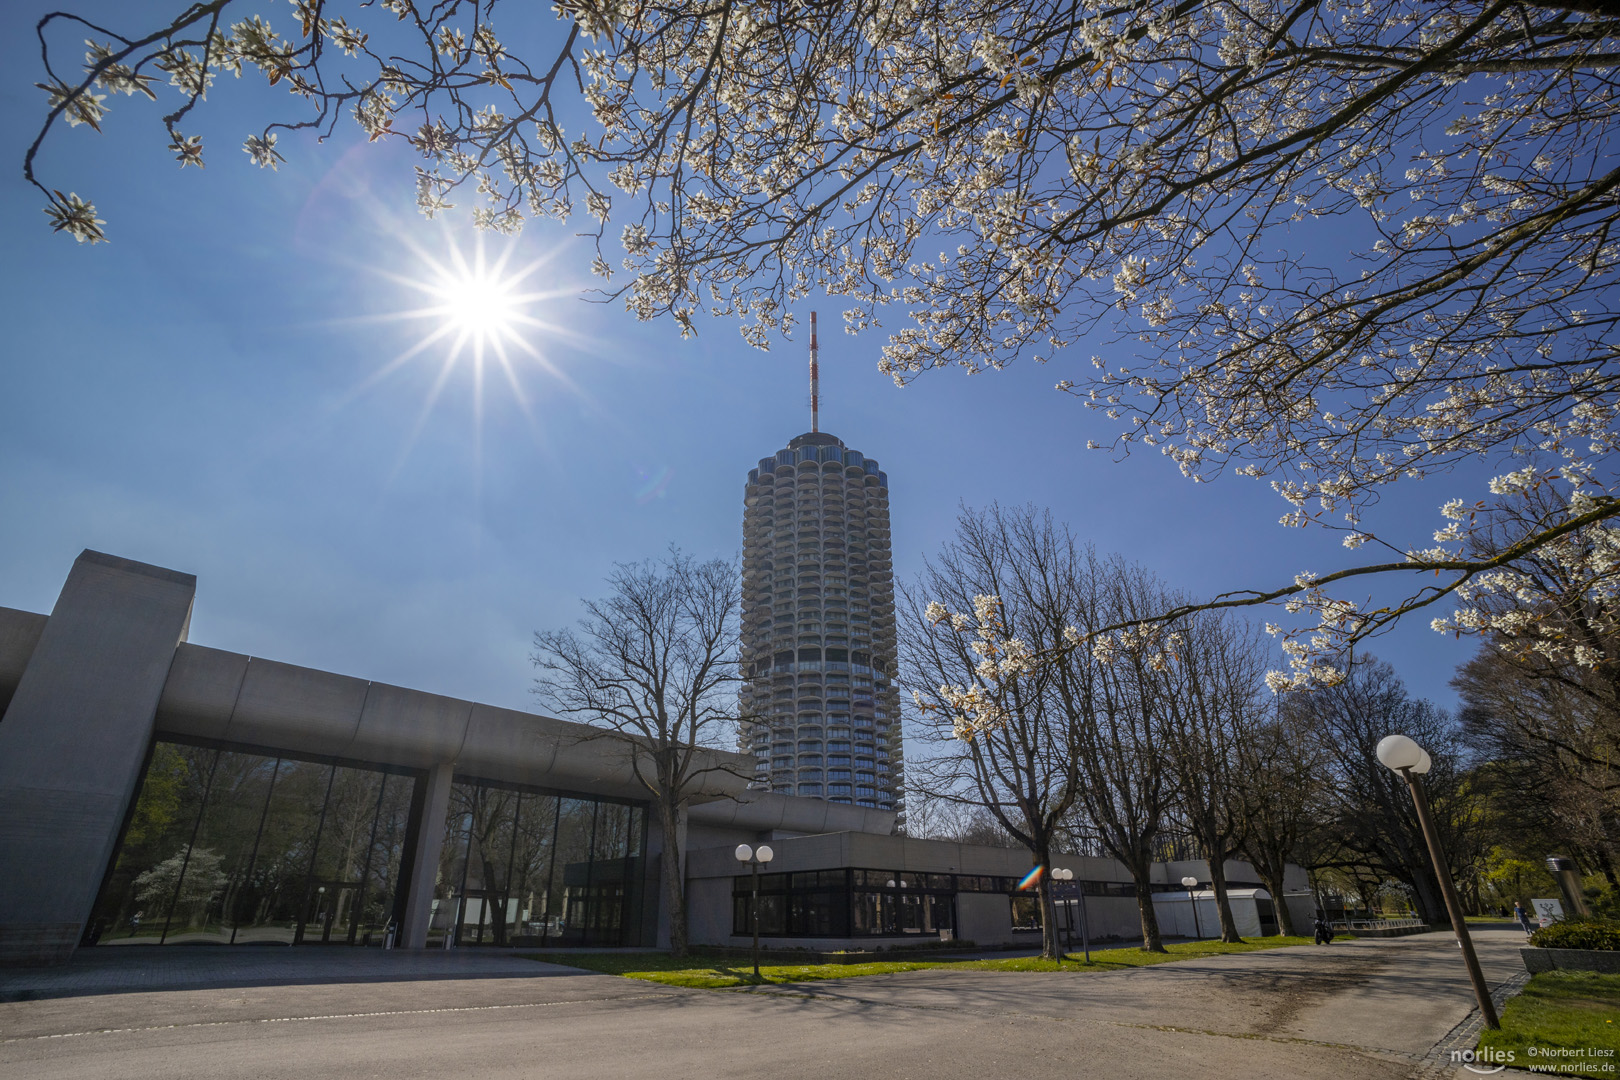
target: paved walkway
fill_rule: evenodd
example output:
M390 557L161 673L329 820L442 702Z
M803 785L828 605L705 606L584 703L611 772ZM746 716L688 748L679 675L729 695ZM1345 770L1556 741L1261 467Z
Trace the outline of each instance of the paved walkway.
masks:
M1439 1045L1469 1014L1473 1001L1450 935L1433 934L1221 957L1104 974L935 970L760 990L713 992L662 987L489 953L287 955L270 958L225 954L128 959L139 975L99 957L61 973L70 995L0 1004L0 1074L11 1080L252 1077L419 1078L616 1077L651 1072L661 1080L771 1076L782 1079L880 1076L887 1080L973 1080L1038 1072L1106 1072L1110 1079L1322 1077L1334 1080L1406 1080L1415 1075L1445 1075ZM1477 937L1488 978L1501 983L1516 975L1522 933L1486 930ZM137 986L147 976L194 988L154 993ZM267 980L264 963L289 965Z

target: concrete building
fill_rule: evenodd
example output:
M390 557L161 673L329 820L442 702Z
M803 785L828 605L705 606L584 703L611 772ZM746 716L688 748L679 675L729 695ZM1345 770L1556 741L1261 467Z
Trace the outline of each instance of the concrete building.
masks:
M1031 869L1028 851L852 832L775 839L773 859L759 880L761 941L772 946L829 949L896 947L939 936L989 947L1040 947L1041 928L1037 896L1016 886ZM1139 940L1141 927L1136 885L1121 863L1107 858L1054 854L1051 866L1073 870L1074 881L1052 882L1061 932L1079 946L1083 933L1091 942ZM751 942L752 879L742 874L730 848L693 848L687 863L692 941L739 946ZM1164 937L1195 936L1190 917L1184 928L1174 917L1188 906L1181 878L1190 875L1209 881L1208 864L1197 860L1154 864L1150 892ZM1246 862L1228 861L1225 868L1238 900L1246 934L1277 934L1274 908L1256 899L1256 872ZM1313 901L1305 871L1289 866L1285 875L1286 901L1298 927L1309 924ZM1218 922L1205 921L1196 936L1219 936Z
M903 758L896 672L896 640L887 478L878 463L820 430L812 327L812 431L795 438L748 473L744 516L742 645L747 678L739 694L739 715L743 717L739 748L755 757L755 788L896 812L903 824Z
M0 607L0 964L66 960L79 946L200 944L593 947L653 946L668 940L658 881L673 872L688 882L693 941L737 945L749 939L749 880L731 853L738 843L775 845L761 924L768 940L801 945L875 946L948 935L988 945L1031 942L1033 901L1012 887L1028 869L1025 853L897 837L895 811L748 788L745 755L710 749L712 786L698 793L680 825L687 866L670 865L631 764L641 745L597 728L205 647L187 640L196 581L189 575L86 550L75 562L50 615ZM1076 872L1075 891L1096 936L1133 934L1134 893L1121 867L1108 860L1057 858ZM1208 877L1201 863L1155 867L1154 891L1173 891L1185 873ZM1258 883L1244 864L1230 863L1226 875L1237 887Z
M655 885L662 870L659 829L649 827L647 795L630 767L635 745L596 728L209 648L186 641L196 582L193 576L86 550L76 561L51 615L0 609L0 963L65 960L80 944L260 943L443 944L654 945L663 935ZM690 825L702 836L707 814L717 820L716 842L774 831L891 830L892 813L745 791L740 755L712 750L714 783L690 810Z

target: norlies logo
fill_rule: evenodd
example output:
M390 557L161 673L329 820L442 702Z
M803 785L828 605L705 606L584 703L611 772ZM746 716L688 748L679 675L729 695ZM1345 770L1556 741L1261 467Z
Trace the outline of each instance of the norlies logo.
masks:
M1471 1072L1486 1075L1500 1072L1515 1061L1516 1056L1514 1051L1505 1051L1489 1047L1476 1050L1454 1050L1450 1052L1450 1059L1453 1064L1460 1064Z

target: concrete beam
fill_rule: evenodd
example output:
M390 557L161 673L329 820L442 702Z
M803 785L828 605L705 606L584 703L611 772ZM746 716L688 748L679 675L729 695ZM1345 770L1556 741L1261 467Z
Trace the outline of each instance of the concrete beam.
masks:
M195 588L194 576L86 550L78 557L21 676L0 727L0 964L65 962L79 943L139 778L152 735L154 715L177 644L187 635Z
M44 615L7 608L0 608L0 716L2 716L29 661L48 620Z

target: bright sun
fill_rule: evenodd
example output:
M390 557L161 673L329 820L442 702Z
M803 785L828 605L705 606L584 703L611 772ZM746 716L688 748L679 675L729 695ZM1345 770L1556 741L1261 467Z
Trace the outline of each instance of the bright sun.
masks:
M477 417L482 417L487 376L497 369L510 390L510 396L528 416L529 402L517 366L527 361L566 383L570 382L540 346L557 340L578 338L565 328L535 316L543 301L577 294L578 289L561 285L543 291L535 288L532 278L550 259L545 256L515 270L508 265L518 248L515 242L506 241L497 256L486 255L484 234L478 234L469 254L452 237L440 257L411 244L420 266L415 274L383 271L384 276L421 296L420 306L382 317L387 321L421 322L421 335L407 348L371 375L358 389L365 390L424 353L442 357L417 426L418 430L458 367L470 371Z
M480 266L444 278L432 290L441 302L440 314L459 334L486 342L503 341L513 334L514 329L524 318L522 311L522 298L515 295L514 281Z

